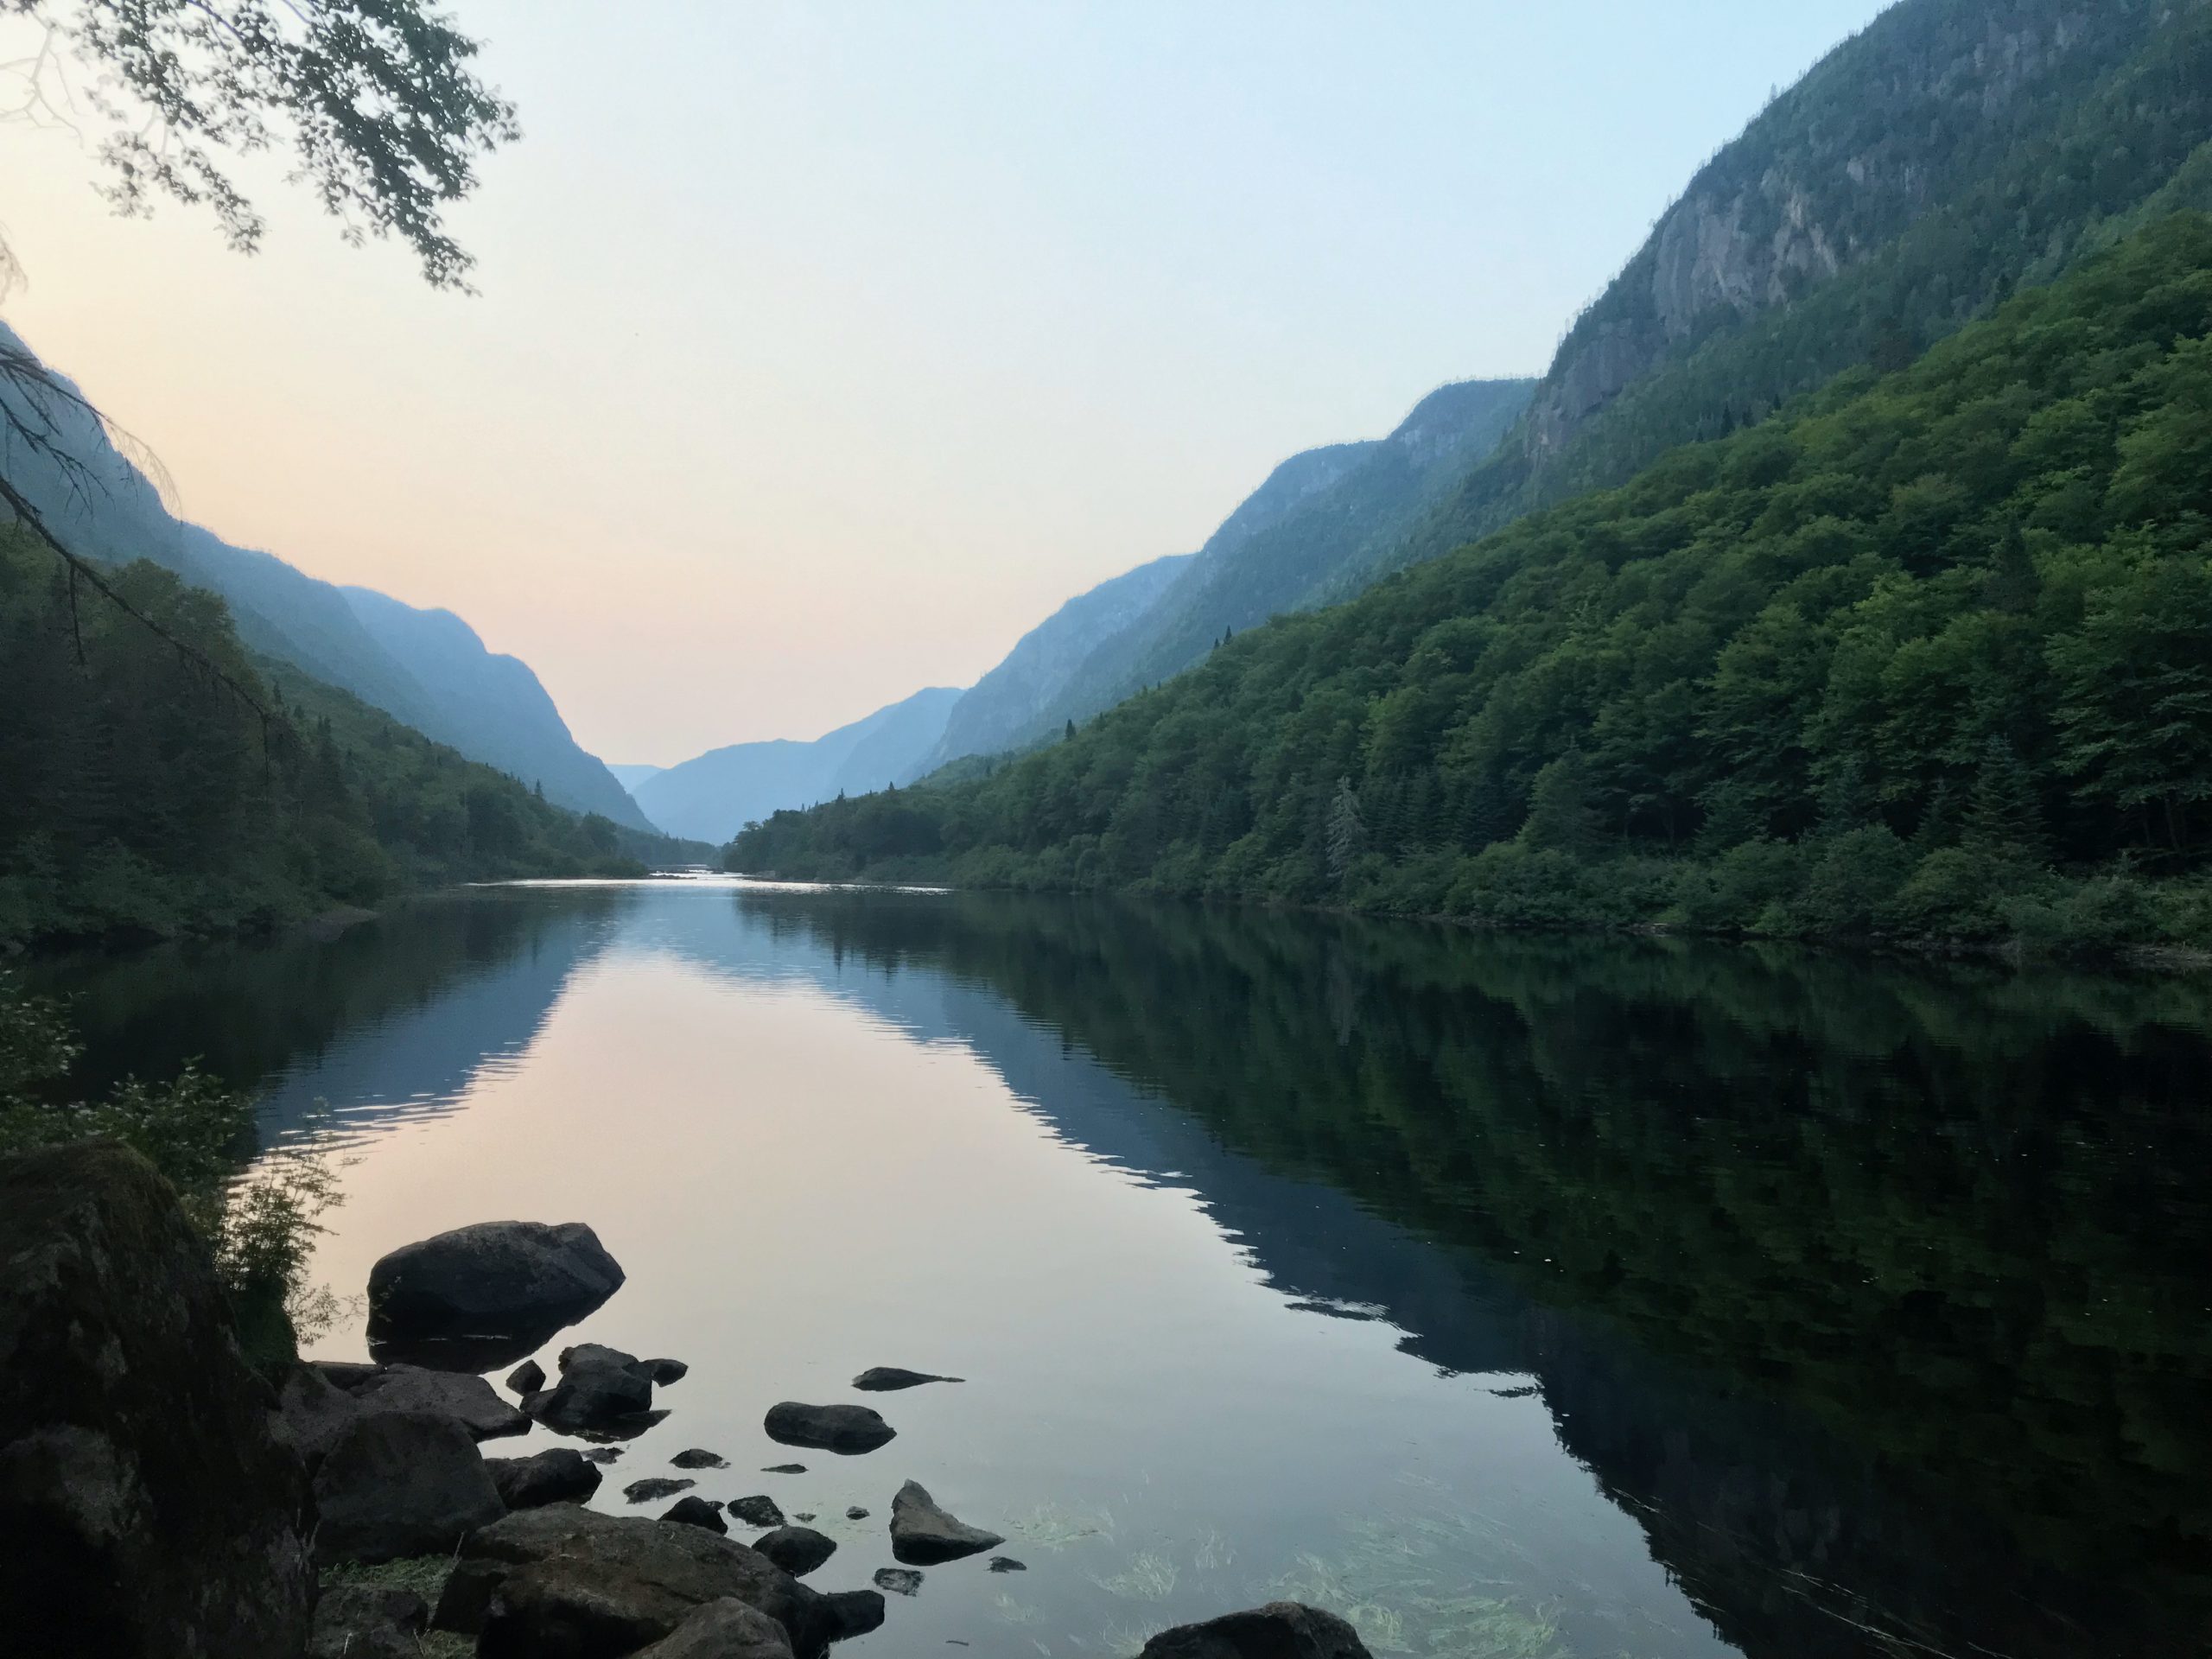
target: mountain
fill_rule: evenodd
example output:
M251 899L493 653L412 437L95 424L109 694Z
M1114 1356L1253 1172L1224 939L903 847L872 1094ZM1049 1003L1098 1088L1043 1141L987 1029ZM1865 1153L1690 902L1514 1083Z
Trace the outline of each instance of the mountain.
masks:
M1535 382L1506 379L1449 385L1427 396L1388 437L1308 450L1283 461L1192 556L1154 562L1078 598L1022 641L956 709L938 760L1028 747L1202 659L1224 634L1356 590L1472 461L1489 451L1524 409Z
M636 763L628 764L606 763L607 770L626 790L634 792L636 786L666 769L657 765Z
M450 611L418 609L368 588L348 586L340 590L357 621L427 695L429 724L423 729L466 754L484 759L532 786L542 786L550 800L579 811L593 811L634 828L649 828L634 800L607 768L575 743L552 699L527 664L510 655L489 652L471 626Z
M1129 626L1151 606L1194 556L1173 555L1160 558L1101 583L1065 603L1047 620L1021 637L1007 656L955 702L931 763L940 765L967 755L994 753L1020 746L1085 658L1106 639Z
M2028 289L1894 374L1859 367L1758 426L1671 453L1620 489L1581 497L1373 587L1356 600L1243 633L1191 671L986 778L779 816L733 843L730 867L830 878L853 876L1281 899L1523 925L1675 925L1797 937L2032 941L2088 948L2211 942L2212 572L2205 539L2212 499L2212 216L2184 212L2150 226L2051 285Z
M461 753L544 789L549 799L575 811L596 812L636 830L652 828L628 795L597 760L576 745L551 700L527 666L515 658L489 654L472 630L450 613L418 611L364 588L343 589L305 575L270 553L240 548L172 515L139 466L124 454L65 378L53 376L62 391L39 394L35 408L15 380L0 380L0 465L62 542L85 556L118 565L146 557L226 601L240 639L251 650L293 664L316 680L346 691ZM36 358L14 332L0 322L0 356L35 365Z
M1611 284L1574 322L1522 419L1494 454L1470 471L1394 563L1433 556L1537 507L1624 480L1676 443L1724 435L1858 364L1896 368L2022 286L2049 280L2139 226L2179 208L2212 207L2212 6L2200 0L1906 0L1884 12L1768 106L1697 173Z
M833 798L842 792L860 794L906 783L920 775L943 734L948 715L963 693L957 688L929 688L811 741L774 740L724 747L655 773L635 786L637 804L666 833L721 843L747 824L783 810Z

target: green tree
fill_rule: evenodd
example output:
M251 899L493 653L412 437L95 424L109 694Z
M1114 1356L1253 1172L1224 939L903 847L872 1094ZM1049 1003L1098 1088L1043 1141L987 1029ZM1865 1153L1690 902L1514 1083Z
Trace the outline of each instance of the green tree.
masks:
M1348 776L1339 776L1328 812L1325 841L1328 872L1332 880L1341 883L1367 847L1368 834L1357 795Z
M1594 806L1588 766L1579 748L1571 748L1537 772L1531 791L1529 813L1516 837L1523 847L1576 854L1587 853L1595 846L1601 834L1599 815Z

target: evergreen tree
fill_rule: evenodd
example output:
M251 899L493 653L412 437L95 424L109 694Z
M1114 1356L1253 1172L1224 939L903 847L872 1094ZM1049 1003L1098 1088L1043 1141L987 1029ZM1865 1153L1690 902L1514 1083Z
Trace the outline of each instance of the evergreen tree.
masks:
M1522 846L1576 854L1587 853L1602 835L1599 816L1594 805L1587 764L1579 748L1569 748L1565 753L1537 772L1531 791L1529 811L1517 838Z
M1328 873L1332 880L1341 883L1357 858L1366 850L1367 831L1357 798L1348 776L1340 776L1326 817L1325 844Z

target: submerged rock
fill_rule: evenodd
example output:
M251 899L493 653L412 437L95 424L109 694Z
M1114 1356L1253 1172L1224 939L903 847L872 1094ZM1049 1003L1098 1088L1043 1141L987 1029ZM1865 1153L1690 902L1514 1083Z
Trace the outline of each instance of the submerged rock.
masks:
M427 1624L428 1608L422 1598L404 1589L368 1584L344 1583L324 1587L316 1604L306 1659L421 1659L420 1636Z
M370 1408L429 1411L452 1418L476 1440L527 1433L530 1419L499 1398L492 1385L480 1376L436 1370L403 1363L377 1368L346 1392Z
M918 1372L896 1367L874 1367L865 1370L852 1380L851 1387L862 1391L897 1391L931 1382L962 1382L964 1378Z
M552 1447L527 1458L484 1459L485 1466L508 1510L532 1508L550 1503L585 1501L595 1492L603 1478L595 1461L571 1447Z
M696 1483L690 1478L674 1478L664 1477L644 1478L631 1483L623 1489L624 1497L632 1503L652 1501L670 1497L694 1487Z
M806 1466L794 1462L765 1466L762 1471L780 1474L802 1474L806 1472Z
M988 1570L995 1573L1000 1573L1027 1571L1026 1563L1009 1556L1000 1555L993 1557L988 1564Z
M369 1411L347 1426L333 1443L314 1477L315 1557L324 1562L348 1560L373 1563L414 1556L449 1553L468 1533L498 1520L506 1512L483 1460L464 1428L449 1417L429 1412Z
M588 1461L597 1465L610 1465L623 1456L626 1448L620 1446L602 1445L589 1447L582 1452L580 1455Z
M729 1597L747 1604L782 1625L798 1659L813 1659L838 1630L838 1618L828 1601L748 1548L703 1529L639 1517L617 1517L570 1506L551 1506L511 1516L465 1541L432 1619L438 1630L479 1633L479 1659L613 1659L667 1637L698 1606Z
M813 1405L785 1401L772 1407L766 1414L764 1426L769 1437L781 1443L817 1448L849 1456L874 1450L895 1437L895 1431L872 1408L851 1405Z
M1301 1604L1278 1601L1264 1606L1162 1631L1146 1643L1139 1659L1371 1659L1351 1625L1332 1613Z
M689 1367L684 1362L669 1357L649 1358L639 1362L656 1385L664 1387L674 1384L688 1375Z
M765 1495L753 1495L729 1500L728 1506L730 1514L754 1526L770 1528L785 1524L785 1517L774 1499Z
M690 1448L677 1453L669 1459L672 1466L687 1469L724 1469L730 1467L728 1459L715 1452L701 1448Z
M670 1635L636 1653L633 1659L791 1659L792 1649L784 1628L762 1612L732 1598L704 1604L688 1615Z
M872 1511L862 1506L855 1505L849 1507L845 1513L846 1519L857 1521L868 1518Z
M543 1390L547 1379L542 1366L534 1358L524 1362L510 1373L505 1382L508 1389L518 1395L526 1397Z
M462 1338L508 1338L542 1332L531 1346L601 1305L624 1282L624 1272L587 1224L499 1221L463 1227L396 1249L374 1263L368 1282L369 1334L372 1344Z
M803 1525L779 1526L754 1540L752 1547L794 1577L803 1577L822 1566L837 1549L836 1542L822 1533Z
M1003 1536L962 1523L936 1503L926 1490L909 1479L894 1497L889 1529L894 1558L904 1563L931 1565L957 1560L995 1548L1004 1541Z
M873 1576L873 1582L880 1591L908 1597L917 1596L924 1580L924 1574L919 1571L899 1567L887 1567L876 1570Z
M681 1498L661 1516L664 1521L706 1528L717 1534L727 1534L728 1527L721 1512L720 1504L694 1494Z
M202 1653L233 1659L296 1659L308 1638L315 1579L297 1527L308 1486L301 1457L275 1434L270 1392L238 1356L228 1296L168 1184L139 1155L111 1142L90 1142L0 1158L0 1648L12 1654L100 1655L143 1659Z

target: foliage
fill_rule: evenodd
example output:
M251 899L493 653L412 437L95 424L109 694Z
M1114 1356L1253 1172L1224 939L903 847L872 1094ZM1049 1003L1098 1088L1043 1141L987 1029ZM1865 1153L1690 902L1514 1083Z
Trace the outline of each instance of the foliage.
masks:
M251 1102L188 1065L171 1082L155 1085L128 1078L96 1101L70 1098L65 1082L80 1052L56 1004L26 994L12 978L0 975L0 1153L97 1137L118 1140L142 1153L175 1187L187 1214L208 1242L216 1269L231 1295L243 1350L257 1364L293 1358L297 1337L328 1314L332 1299L307 1282L307 1262L321 1213L338 1202L334 1171L312 1154L293 1154L238 1179L234 1173L253 1148L254 1115Z
M398 890L445 882L529 875L642 874L648 840L594 815L580 819L549 804L520 782L461 757L354 699L275 663L251 661L238 645L222 601L143 561L115 572L111 581L130 603L257 698L266 721L195 661L117 608L74 591L65 569L22 531L0 529L0 939L156 937L261 930L343 906L368 906Z
M1526 924L1669 925L1775 934L2109 943L2088 893L2132 894L2136 940L2202 944L2212 766L2212 498L2198 461L2212 388L2212 219L2178 213L1942 345L1897 375L1855 371L1760 426L1674 452L1627 486L1557 508L1383 583L1350 604L1241 633L1188 675L1126 702L1062 743L965 782L841 801L748 828L727 851L729 868L804 875L1262 897ZM1368 855L1345 861L1344 799L1348 780Z
M474 188L478 159L518 136L513 106L485 85L473 70L478 46L423 0L319 0L308 6L250 0L0 0L0 11L44 28L46 47L18 68L26 113L60 107L99 118L108 130L98 154L109 178L105 194L119 212L143 216L158 196L211 209L231 245L249 252L259 245L265 222L233 178L227 158L285 147L292 152L293 169L356 244L368 232L406 243L433 287L462 287L473 260L443 229L442 210ZM72 87L60 67L63 58L75 60L88 79Z

